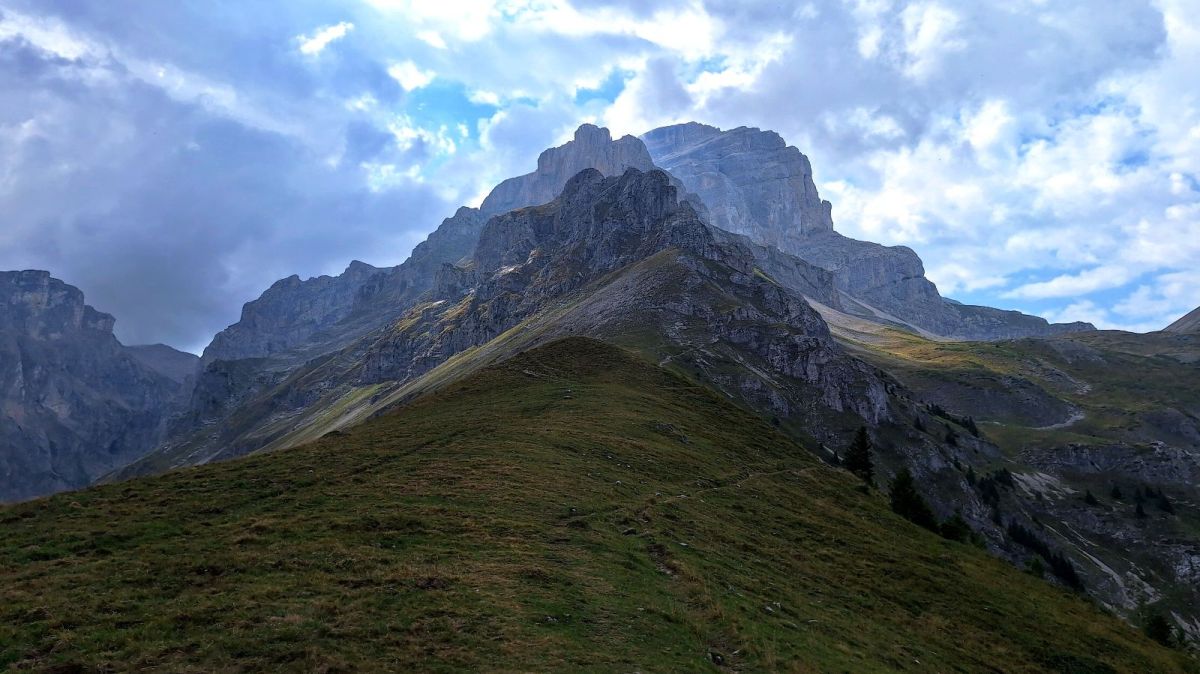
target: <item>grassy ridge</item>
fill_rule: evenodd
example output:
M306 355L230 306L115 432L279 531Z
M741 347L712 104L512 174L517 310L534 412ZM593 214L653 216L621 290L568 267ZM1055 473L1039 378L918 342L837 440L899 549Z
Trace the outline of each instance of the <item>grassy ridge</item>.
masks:
M827 468L753 415L621 350L591 340L569 339L550 344L468 377L395 413L303 447L74 493L0 510L0 667L37 670L56 666L174 671L312 670L659 671L1184 671L1181 660L1092 606L964 545L943 541L892 516L880 496L862 493L846 474Z

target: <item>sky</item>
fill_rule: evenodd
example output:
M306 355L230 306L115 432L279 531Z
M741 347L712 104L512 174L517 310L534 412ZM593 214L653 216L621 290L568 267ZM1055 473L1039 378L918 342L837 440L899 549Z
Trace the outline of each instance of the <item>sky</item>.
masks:
M642 0L330 0L158 2L139 0L0 0L0 269L44 268L84 291L90 304L117 317L117 334L126 344L161 342L196 352L278 277L338 274L355 258L380 266L396 264L460 205L476 205L497 181L532 170L540 150L564 142L583 121L608 126L617 136L682 121L773 129L811 158L818 189L833 205L835 227L845 235L916 249L943 294L966 302L1018 309L1057 321L1087 320L1102 328L1157 330L1200 303L1200 0L811 1Z

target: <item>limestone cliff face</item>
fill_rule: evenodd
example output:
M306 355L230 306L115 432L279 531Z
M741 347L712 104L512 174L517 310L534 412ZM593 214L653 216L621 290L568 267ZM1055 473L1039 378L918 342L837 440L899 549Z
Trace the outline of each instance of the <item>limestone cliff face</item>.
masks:
M1047 335L1095 328L1085 323L1051 325L1041 318L983 307L970 307L947 302L924 275L923 264L915 252L904 246L889 247L845 237L834 231L830 203L821 200L814 185L810 161L794 147L790 147L774 132L742 127L726 131L694 122L652 130L642 137L655 163L678 177L687 188L703 199L714 226L748 236L757 243L787 252L833 273L837 289L847 297L846 310L870 318L905 323L943 336L966 339L995 339Z
M561 146L545 150L538 158L537 168L534 172L505 180L495 187L482 204L480 210L487 216L500 214L517 208L546 203L556 198L568 180L584 169L592 168L607 176L620 175L630 168L648 171L655 167L644 144L633 136L625 136L614 141L608 129L585 123L576 130L573 140Z
M112 334L114 318L85 304L82 292L40 271L0 272L0 501L19 500L86 485L103 474L131 462L153 449L162 436L165 418L180 395L180 384L148 367L132 355Z
M830 202L820 200L813 178L810 161L794 147L789 146L774 132L742 127L727 131L694 122L655 129L642 137L655 163L677 177L707 205L712 224L725 230L746 235L757 241L791 252L797 240L816 233L831 232L833 228Z

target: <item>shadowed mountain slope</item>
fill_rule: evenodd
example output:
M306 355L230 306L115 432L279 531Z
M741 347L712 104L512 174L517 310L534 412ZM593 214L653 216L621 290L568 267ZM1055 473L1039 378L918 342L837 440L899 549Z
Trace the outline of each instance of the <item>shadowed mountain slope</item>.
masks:
M1186 671L1184 660L1083 601L965 545L945 541L892 515L881 497L862 492L848 475L822 465L770 426L709 392L612 346L577 338L551 343L474 374L399 411L306 446L0 509L0 665L15 668L77 670L134 667L142 671L312 670L533 671L964 671Z

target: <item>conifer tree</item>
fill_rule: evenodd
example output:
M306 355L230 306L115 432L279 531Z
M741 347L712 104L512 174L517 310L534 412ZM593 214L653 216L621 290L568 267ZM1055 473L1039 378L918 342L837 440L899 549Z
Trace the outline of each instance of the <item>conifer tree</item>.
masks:
M937 519L928 504L916 488L914 479L909 469L905 467L897 474L890 487L889 494L892 510L902 516L916 524L932 531L940 533Z
M859 477L867 484L874 486L874 470L871 456L872 444L865 427L860 427L842 459L842 465Z
M1144 628L1146 635L1155 641L1165 646L1172 647L1172 630L1169 622L1160 612L1153 612L1148 618Z

